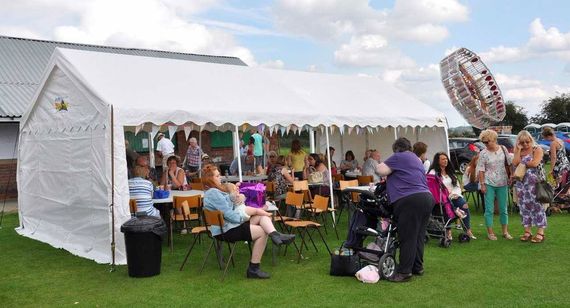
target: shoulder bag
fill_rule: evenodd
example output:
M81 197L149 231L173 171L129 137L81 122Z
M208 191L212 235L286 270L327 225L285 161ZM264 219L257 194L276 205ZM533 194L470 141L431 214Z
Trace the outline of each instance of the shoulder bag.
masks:
M511 167L508 163L507 155L508 155L506 150L504 146L501 146L502 150L504 154L505 159L504 160L504 164L508 180L510 179L511 175L512 172Z
M552 188L546 180L545 171L544 173L543 163L541 162L537 167L538 174L539 180L536 184L535 188L536 196L536 200L541 203L550 203L554 196L554 193Z

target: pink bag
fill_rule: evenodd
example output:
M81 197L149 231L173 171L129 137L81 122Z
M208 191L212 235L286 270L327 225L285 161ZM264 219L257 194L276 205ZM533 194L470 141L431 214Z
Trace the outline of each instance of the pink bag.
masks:
M261 208L265 205L265 192L266 188L264 184L260 183L249 183L245 182L240 185L239 189L240 193L245 194L246 198L245 204L250 207Z

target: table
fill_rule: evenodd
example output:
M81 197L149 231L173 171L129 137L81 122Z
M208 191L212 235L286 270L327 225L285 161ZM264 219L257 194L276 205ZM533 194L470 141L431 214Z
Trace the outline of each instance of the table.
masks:
M346 176L344 177L355 178L353 179L359 178L357 177L362 175L362 173L361 172L347 171L344 175Z
M242 176L242 181L245 182L260 182L267 179L267 175L259 175L249 176L245 175L247 176ZM221 181L224 182L240 182L239 177L240 176L221 176Z
M204 194L204 191L200 190L188 190L184 191L176 190L171 190L168 198L158 199L153 199L153 203L155 204L172 203L173 201L173 196L180 196L187 197L196 195L200 195L202 198Z
M202 198L205 192L201 190L188 190L184 191L176 190L171 190L168 198L158 199L153 199L153 206L159 210L162 217L169 231L170 229L170 212L173 207L173 196L178 196L187 197L191 196L200 195ZM168 232L167 240L166 244L169 245L170 241L171 234Z

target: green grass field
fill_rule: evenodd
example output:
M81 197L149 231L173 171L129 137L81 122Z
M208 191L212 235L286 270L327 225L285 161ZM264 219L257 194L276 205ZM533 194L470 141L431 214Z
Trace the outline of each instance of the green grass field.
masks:
M220 282L221 274L212 256L203 273L197 274L208 242L202 242L192 254L190 261L182 273L178 269L191 239L191 235L176 235L173 254L164 246L161 275L149 278L129 278L126 266L118 266L115 272L109 272L110 265L99 265L91 261L74 256L63 250L17 235L14 229L18 223L17 214L6 215L0 234L0 302L3 307L30 306L145 306L335 306L458 306L569 306L570 297L567 285L570 250L570 215L566 213L550 216L546 241L540 245L500 239L494 242L485 239L482 215L475 212L473 219L474 232L480 239L461 245L455 240L449 249L439 248L435 239L428 242L425 253L425 275L402 285L381 281L376 284L363 284L351 277L333 277L328 275L329 257L321 244L318 254L311 249L305 256L309 257L297 264L291 249L286 256L279 256L277 265L272 267L269 247L263 261L262 268L272 274L272 279L262 281L245 279L245 271L248 261L248 248L239 243L235 269L231 267L224 283ZM522 231L517 214L512 214L511 218L511 233L517 237ZM333 247L341 244L329 229L328 244ZM341 239L346 233L346 215L340 227Z

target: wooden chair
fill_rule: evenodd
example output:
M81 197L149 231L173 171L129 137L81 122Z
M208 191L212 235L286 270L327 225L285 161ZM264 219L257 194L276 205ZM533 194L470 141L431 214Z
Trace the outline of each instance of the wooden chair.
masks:
M202 179L200 178L192 178L191 182L194 183L202 183Z
M354 207L354 204L360 202L359 193L353 192L349 193L345 193L344 190L349 187L359 186L358 180L351 180L349 181L340 181L339 184L339 188L341 191L341 198L343 206L344 207L340 207L338 218L339 219L343 212L345 206L347 208L349 214L348 218L350 219L350 209Z
M360 175L362 176L357 176L358 185L361 186L369 185L369 184L373 182L373 176L371 175Z
M208 250L203 262L200 272L200 274L203 270L212 248L214 248L218 258L218 263L221 267L223 262L222 251L222 242L226 242L228 246L230 253L225 265L223 274L221 280L223 282L227 272L230 263L235 266L233 258L234 258L235 247L237 242L231 242L224 240L224 232L222 227L224 224L224 219L222 211L211 211L203 208L203 214L206 226L219 226L222 232L220 237L214 237L209 233L212 239L212 242ZM248 243L249 247L251 254L251 243Z
M275 195L275 183L272 181L264 181L263 183L266 187L266 200L270 201L274 201Z
M136 199L129 199L129 207L131 215L131 217L135 217L137 212L137 206Z
M334 182L337 182L345 180L344 175L339 173L340 174L336 174L332 175L332 178Z
M183 223L182 230L187 230L192 231L189 225L191 221L199 221L200 216L201 198L200 194L193 196L173 196L173 210L170 216L170 250L173 251L173 235L174 225L181 222Z
M298 254L297 263L299 263L301 258L303 247L304 245L308 250L308 246L305 240L305 236L308 236L314 247L317 252L319 252L313 240L311 234L307 231L310 229L315 229L319 234L329 253L331 253L329 248L320 230L321 225L316 222L308 220L291 220L283 222L289 228L289 232L296 230L301 239L301 245L300 250L297 245L293 242ZM299 193L289 192L288 191L287 196L288 201L285 201L296 208L303 208L303 194Z
M332 225L336 235L337 239L339 239L339 237L336 226L332 217L332 213L336 210L329 207L329 197L325 197L318 195L316 195L313 203L313 207L308 210L316 220L317 215L322 217L323 225L325 229L325 233L329 234L328 233L326 225L326 214L331 214L331 219Z
M308 181L307 180L303 180L301 181L294 181L293 186L293 191L295 192L299 192L303 193L304 198L303 202L303 209L312 207L313 198L311 193L309 189Z
M191 190L203 190L201 191L205 190L204 185L202 182L192 182L188 185L190 185Z

